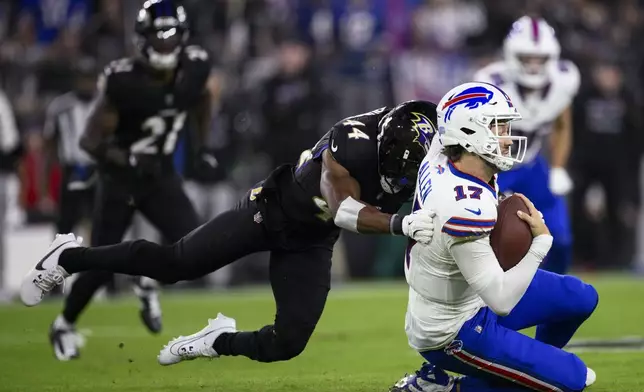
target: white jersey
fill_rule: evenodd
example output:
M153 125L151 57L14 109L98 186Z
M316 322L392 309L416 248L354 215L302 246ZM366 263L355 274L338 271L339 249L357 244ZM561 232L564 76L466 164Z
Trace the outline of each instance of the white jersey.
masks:
M507 65L502 61L495 62L477 71L474 76L474 81L486 82L496 85L506 92L519 112L522 116L522 120L512 123L512 135L528 136L528 148L523 163L529 163L537 156L544 144L544 140L551 133L554 122L565 109L570 106L579 89L580 81L580 74L578 69L571 61L561 60L549 69L550 81L545 88L529 93L513 81L512 74Z
M498 187L489 185L477 178L457 170L440 151L440 143L433 143L432 147L420 166L414 205L415 210L425 206L436 211L435 226L437 230L430 245L414 244L406 251L405 274L410 288L405 327L410 346L420 351L436 349L448 344L456 335L464 323L485 305L482 299L470 286L460 271L450 250L451 246L458 242L485 237L490 233L497 219Z

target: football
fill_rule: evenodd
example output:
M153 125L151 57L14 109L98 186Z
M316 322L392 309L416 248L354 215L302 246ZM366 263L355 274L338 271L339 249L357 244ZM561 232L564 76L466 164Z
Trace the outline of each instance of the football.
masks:
M490 243L501 267L506 271L518 264L527 253L532 243L532 234L529 225L517 216L517 211L529 213L528 207L522 199L518 196L513 195L505 199L499 204L497 221L490 235Z

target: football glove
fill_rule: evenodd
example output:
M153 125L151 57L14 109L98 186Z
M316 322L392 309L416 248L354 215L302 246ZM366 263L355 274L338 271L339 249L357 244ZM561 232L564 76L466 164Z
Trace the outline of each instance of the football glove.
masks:
M194 172L193 176L195 180L202 182L214 182L224 178L224 173L222 172L222 168L216 158L214 153L211 149L201 148L197 154L194 166Z
M435 212L427 209L420 209L402 218L402 228L403 234L420 243L425 244L429 244L433 238L434 230L434 222Z
M572 180L567 172L565 168L559 167L554 167L550 169L549 182L549 187L551 192L556 195L565 195L569 193L573 188L573 184Z

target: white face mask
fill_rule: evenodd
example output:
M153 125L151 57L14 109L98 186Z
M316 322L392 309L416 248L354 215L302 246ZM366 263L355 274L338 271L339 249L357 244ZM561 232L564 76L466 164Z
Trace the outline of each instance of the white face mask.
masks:
M178 64L178 60L181 48L176 48L173 52L164 54L156 52L153 48L148 48L147 52L150 65L155 68L161 70L168 70L176 68Z

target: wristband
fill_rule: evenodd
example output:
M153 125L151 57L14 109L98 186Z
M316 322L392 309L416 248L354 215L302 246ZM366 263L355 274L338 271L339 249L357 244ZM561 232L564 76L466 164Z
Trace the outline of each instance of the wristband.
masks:
M390 221L390 231L392 235L402 235L404 234L402 228L403 221L403 217L397 214L395 214L391 216Z
M335 217L334 222L338 227L349 230L353 232L358 233L357 227L358 221L359 212L366 206L349 196L340 203L339 208L337 212Z

